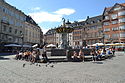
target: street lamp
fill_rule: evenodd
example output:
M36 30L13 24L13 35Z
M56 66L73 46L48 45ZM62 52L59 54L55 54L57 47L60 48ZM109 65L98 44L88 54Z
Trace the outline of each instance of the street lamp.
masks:
M105 34L104 33L102 34L103 38L103 45L105 43L104 38L105 40Z
M22 33L21 36L22 42L21 49L23 52L23 47L24 39L24 35Z

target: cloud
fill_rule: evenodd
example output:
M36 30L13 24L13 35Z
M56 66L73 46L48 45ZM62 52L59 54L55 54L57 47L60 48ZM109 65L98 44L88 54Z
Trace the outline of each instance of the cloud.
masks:
M61 15L69 15L75 13L75 10L74 9L66 8L62 8L64 9L60 9L54 12L55 13Z
M36 10L40 10L42 8L38 7L36 7L34 8L30 9L34 11Z
M29 13L29 14L37 23L48 22L60 22L62 17L62 15L53 14L46 12L37 12L33 13Z
M37 23L48 22L60 22L62 19L64 15L70 15L76 12L75 11L74 9L63 8L61 9L57 10L59 11L52 12L48 12L42 11L30 13L29 14Z

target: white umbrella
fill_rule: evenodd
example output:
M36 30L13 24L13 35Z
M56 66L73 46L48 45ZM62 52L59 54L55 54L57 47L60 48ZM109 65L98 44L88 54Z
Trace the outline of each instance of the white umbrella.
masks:
M45 47L56 47L56 45L50 44Z
M103 46L105 44L101 43L97 43L92 45L93 46L97 46L98 45L99 46Z
M36 44L31 47L37 47L39 45L37 44Z

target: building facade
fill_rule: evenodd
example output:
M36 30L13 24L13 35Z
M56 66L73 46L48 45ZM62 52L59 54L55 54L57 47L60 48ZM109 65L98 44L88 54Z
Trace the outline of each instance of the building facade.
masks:
M96 43L99 42L103 43L104 41L103 42L104 39L103 34L103 30L102 23L103 17L101 14L100 16L90 17L92 18L86 17L88 18L84 21L71 23L73 24L70 25L74 28L73 35L73 46L76 47L82 47L87 45L91 45Z
M104 16L103 25L105 37L105 43L125 43L125 3L121 4L116 3L114 6L107 8L104 9L103 16Z
M91 45L97 43L104 43L103 39L104 41L103 34L103 29L102 24L103 16L101 15L99 16L91 17L90 19L89 16L86 20L85 26L86 26L85 30L83 30L83 33L86 34L82 37L86 39L83 39L87 41L85 42L89 45Z
M59 37L58 37L59 35L57 34L55 29L51 29L47 31L46 33L44 34L44 43L46 43L46 44L53 44L56 45L57 42L59 41L57 40ZM57 37L56 37L57 36Z
M40 39L40 36L41 34L41 38L43 34L39 32L42 32L39 26L37 25L33 25L31 21L31 23L29 22L27 22L26 17L27 19L27 15L22 12L22 11L17 9L16 7L12 6L3 0L0 0L0 51L6 50L5 49L5 47L4 46L9 44L18 45L16 46L20 45L25 44L23 45L27 44L36 43L40 44L40 40L42 43L42 39ZM29 35L30 33L31 35L31 36ZM15 48L10 48L13 49ZM31 41L30 39L31 37Z
M25 25L26 15L22 12L14 7L10 5L3 0L1 0L0 3L0 39L1 45L4 45L0 47L2 47L6 44L14 43L17 44L22 44L22 34L24 33L24 29Z
M25 29L24 32L25 30L24 34L25 32L24 37L24 44L32 45L36 44L40 44L39 45L43 42L41 42L41 32L42 32L39 26L38 27L38 23L37 25L36 22L29 16L27 16L26 19L25 25Z

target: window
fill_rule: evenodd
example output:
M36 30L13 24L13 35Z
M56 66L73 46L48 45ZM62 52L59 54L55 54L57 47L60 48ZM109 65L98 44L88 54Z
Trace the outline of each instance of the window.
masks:
M120 30L125 30L125 25L121 25L123 26L119 26Z
M110 28L105 28L104 30L105 32L110 31Z
M6 32L7 28L4 24L3 29L3 31Z
M119 36L119 34L112 34L112 38L118 38Z
M97 22L101 22L101 20L97 20Z
M109 39L109 35L107 34L105 34L104 37L105 39Z
M108 18L109 20L109 16L105 16L106 21Z
M109 22L104 22L104 25L109 25Z
M117 21L112 21L112 24L117 24L119 22Z
M125 37L125 32L121 32L120 35L120 37Z
M12 27L9 27L9 33L13 32L12 31Z
M0 6L0 10L2 10L2 6Z
M120 18L119 21L119 23L124 22L125 22L125 18Z
M120 16L125 15L125 11L120 11L119 13L118 11L118 16Z
M3 12L5 12L5 8L3 6Z
M97 26L97 28L102 28L102 26Z
M22 31L20 31L20 34L22 34Z
M17 34L17 29L15 29L15 34Z
M97 26L92 26L91 25L90 30L96 30L97 28Z
M119 10L123 8L121 7L116 7L118 8L114 8L114 10Z
M12 24L14 24L14 20L13 19L9 19L9 23Z
M2 17L3 22L7 22L8 20L8 18L4 16L5 17Z
M113 27L112 30L115 31L120 29L117 27Z
M116 19L117 18L117 14L112 14L111 17L112 19Z

